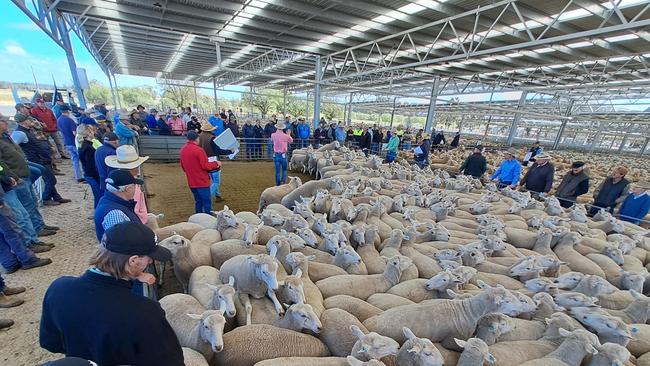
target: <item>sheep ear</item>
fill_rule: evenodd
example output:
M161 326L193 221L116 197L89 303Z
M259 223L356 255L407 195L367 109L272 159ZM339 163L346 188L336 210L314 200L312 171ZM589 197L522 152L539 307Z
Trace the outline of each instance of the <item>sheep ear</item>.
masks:
M234 286L235 282L235 278L233 276L229 276L229 280L228 285L235 287Z
M196 320L200 320L202 319L202 315L198 314L193 314L187 313L189 314L185 314L192 319Z
M630 289L629 291L633 298L636 299L640 299L642 295L633 289Z
M301 269L297 269L295 275L297 277L302 277L302 271Z
M264 227L264 223L262 222L260 222L257 227L258 229L262 228L263 225Z
M272 247L271 245L270 251L269 253L270 257L275 258L278 250L278 247L274 245Z
M464 349L466 347L467 343L466 341L455 338L454 339L455 343L460 347Z
M490 353L487 353L485 356L485 361L486 361L491 364L494 364L496 362L496 358Z
M219 290L219 287L216 286L209 283L205 283L205 284L210 290L215 291L215 292Z
M559 328L558 331L561 336L566 337L570 335L571 333L571 332L563 328Z
M282 303L282 304L285 309L289 309L290 305L286 304L287 303Z
M411 330L407 327L404 327L402 328L404 336L408 339L413 339L417 338Z
M226 205L224 205L223 211L228 211L229 209L230 208Z
M459 295L457 293L450 289L446 289L446 293L453 299L457 298Z
M360 329L359 327L355 325L351 325L350 328L352 335L358 338L364 337L365 335Z
M312 261L316 260L317 256L316 258L316 255L310 255L306 257L308 260Z

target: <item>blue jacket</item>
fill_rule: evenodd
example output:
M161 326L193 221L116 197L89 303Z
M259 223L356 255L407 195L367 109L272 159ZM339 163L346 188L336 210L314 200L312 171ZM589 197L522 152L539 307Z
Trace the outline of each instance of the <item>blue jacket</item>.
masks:
M626 221L639 225L641 219L643 219L648 213L650 209L650 197L647 192L640 196L635 198L634 194L630 193L623 202L619 211L620 219Z
M301 139L308 139L310 136L310 128L308 124L304 123L304 124L301 123L296 126L297 137Z
M254 138L254 126L250 124L244 124L243 129L242 127L243 137L246 138Z
M148 114L146 119L147 127L150 129L157 129L157 122L156 117L152 114Z
M136 132L132 130L125 125L120 121L115 126L115 133L119 139L119 145L135 145L135 140Z
M40 346L54 353L63 353L67 356L93 360L100 365L143 365L180 366L184 364L182 350L177 337L165 317L165 313L159 303L131 291L132 283L126 280L118 279L89 269L80 277L65 276L57 279L49 287L44 297L40 328Z
M107 156L116 155L116 148L106 142L96 150L95 155L95 164L99 177L99 184L102 191L105 190L105 180L110 172L115 168L108 167L105 163L105 159Z
M518 160L514 159L512 160L504 160L499 167L494 173L491 177L491 179L499 178L499 182L511 182L512 185L517 185L520 178L521 170L521 165Z
M337 127L335 131L335 136L337 141L341 142L345 141L346 137L346 131L341 127Z
M208 121L211 125L217 127L214 131L214 135L217 136L221 134L221 133L225 131L225 124L223 120L219 117L213 115L213 116L209 117Z
M57 120L57 124L58 128L63 136L64 140L64 145L69 146L75 146L75 138L74 131L76 133L77 125L73 119L67 116L61 115Z
M269 122L264 127L264 133L265 137L270 138L272 134L276 132L277 129L273 123Z
M115 210L121 211L133 222L140 222L139 218L134 211L136 202L133 199L128 201L121 198L110 192L106 191L103 196L99 201L94 213L94 219L97 239L100 241L104 233L104 229L102 223L105 217L110 211Z

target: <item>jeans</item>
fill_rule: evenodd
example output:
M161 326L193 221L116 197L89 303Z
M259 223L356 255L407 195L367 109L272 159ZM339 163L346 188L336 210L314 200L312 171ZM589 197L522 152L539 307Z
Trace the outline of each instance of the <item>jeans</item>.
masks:
M42 217L36 205L37 199L34 192L33 188L30 182L26 180L22 179L20 183L15 186L12 191L16 193L20 202L24 208L27 212L31 220L34 231L38 233L45 225Z
M397 153L393 151L388 151L386 155L386 162L388 163L392 162L396 159Z
M93 207L96 208L99 201L102 196L101 190L100 187L98 180L94 177L87 176L83 176L86 181L86 182L90 187L92 191L94 201L93 203Z
M503 189L513 184L511 183L513 182L502 182L501 180L498 184L498 189Z
M419 167L423 169L425 166L429 165L428 159L424 160L416 160L415 162Z
M69 153L72 160L75 179L80 180L83 176L80 165L79 157L77 148L74 146L67 145L65 146Z
M20 228L23 238L26 243L32 243L38 241L37 233L34 229L28 213L21 203L15 190L11 190L6 192L4 197L5 203L11 210L15 217L15 221Z
M194 197L195 203L195 213L205 213L209 214L212 210L212 206L210 192L210 187L204 187L202 188L191 188L191 191Z
M217 170L215 171L211 171L209 174L211 178L212 182L210 186L210 195L212 196L219 197L221 196L220 189L220 178L221 170Z
M32 263L37 259L33 252L26 247L26 242L21 234L21 230L16 221L16 217L10 208L5 206L0 211L0 265L7 270L12 270L18 268L22 265L27 265ZM4 286L0 281L0 289Z
M274 153L273 150L273 143L271 138L269 138L267 144L267 158L271 159L272 158Z
M246 157L248 159L252 159L253 157L253 153L254 149L253 142L254 140L251 138L246 138L244 139L245 143Z
M53 199L56 200L61 198L57 191L55 187L57 181L53 171L52 171L51 167L38 164L32 162L28 162L31 171L33 168L38 169L39 173L43 180L44 184L44 188L42 194L42 200L45 201Z
M41 169L38 168L36 163L28 162L30 173L30 180L33 185L42 175Z
M286 183L288 162L287 161L286 153L282 154L283 153L275 153L274 157L275 173L275 178L276 186Z
M410 150L411 148L411 142L404 142L402 145L402 150Z
M54 155L58 158L59 155L65 157L69 157L67 153L66 152L66 148L64 148L63 141L61 134L57 131L55 132L46 132L45 135L49 137L50 146L51 145L53 145ZM53 140L54 144L51 144Z

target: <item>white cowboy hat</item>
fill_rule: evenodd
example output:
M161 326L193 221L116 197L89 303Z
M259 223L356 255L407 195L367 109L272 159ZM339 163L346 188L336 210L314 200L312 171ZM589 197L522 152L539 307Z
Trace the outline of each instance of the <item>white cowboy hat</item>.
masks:
M150 156L140 157L133 146L129 145L121 145L116 150L116 155L107 156L105 159L105 164L110 167L114 168L125 169L133 169L139 166L150 158L148 157Z

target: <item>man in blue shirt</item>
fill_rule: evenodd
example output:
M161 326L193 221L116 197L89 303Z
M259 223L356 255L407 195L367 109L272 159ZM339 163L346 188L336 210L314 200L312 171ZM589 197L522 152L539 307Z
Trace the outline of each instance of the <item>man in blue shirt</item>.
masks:
M157 135L159 134L157 130L158 126L157 125L158 111L155 109L151 109L149 114L146 115L146 122L149 134L152 135Z
M118 136L112 132L107 132L103 138L103 145L98 148L95 153L95 163L98 173L99 177L99 181L101 196L103 196L105 191L106 184L105 180L113 169L113 168L107 166L104 159L108 156L116 155L116 150L119 144L118 142L119 140Z
M298 130L294 132L297 133L299 148L303 148L309 145L310 132L310 128L308 124L306 124L305 118L299 118L298 120L299 122L297 126L296 125L296 130Z
M505 154L506 159L505 159L491 177L491 181L492 180L498 183L499 188L505 188L507 185L514 189L519 181L521 172L521 166L520 162L516 158L516 150L510 148Z
M213 116L209 117L208 122L212 125L216 127L214 134L216 136L220 135L221 133L225 131L225 125L224 121L216 111Z
M62 105L60 108L61 114L57 120L57 124L64 139L64 145L69 153L73 163L75 177L79 183L84 181L79 159L78 150L75 141L77 125L75 121L70 117L71 109L66 105Z
M627 221L637 225L640 224L640 220L646 216L650 210L650 195L648 195L647 190L650 189L650 182L646 181L644 182L640 182L633 184L632 192L629 194L623 202L619 211L619 216L621 220Z

